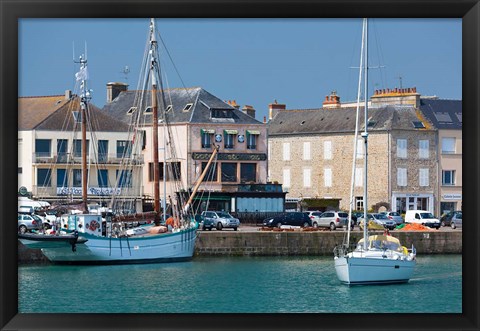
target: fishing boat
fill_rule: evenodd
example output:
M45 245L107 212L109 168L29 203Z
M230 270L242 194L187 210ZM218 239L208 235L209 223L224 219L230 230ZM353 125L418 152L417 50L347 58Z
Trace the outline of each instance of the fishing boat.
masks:
M356 245L350 246L351 217L352 213L358 135L359 131L360 100L361 92L362 74L364 74L364 130L361 134L364 144L364 190L363 194L364 208L364 215L363 220L367 220L367 198L368 194L367 179L368 115L368 104L367 100L368 84L368 20L364 18L363 23L362 41L357 102L356 124L355 131L351 189L350 194L349 227L348 225L345 243L334 248L334 261L337 277L343 284L352 285L385 284L408 282L413 274L416 263L416 251L414 245L409 249L401 245L400 241L385 230L383 234L368 235L368 222L363 227L363 237Z
M139 86L151 86L150 90L140 89L131 109L149 109L148 114L149 124L142 115L148 112L139 111L134 114L130 125L129 140L123 154L122 164L109 208L100 212L89 212L87 197L87 180L86 133L88 126L90 93L87 87L88 74L86 57L80 57L80 71L75 75L80 84L80 105L82 130L82 202L76 206L78 210L61 215L58 220L59 228L50 234L46 233L19 235L19 240L29 248L40 248L42 252L51 262L61 264L122 264L184 261L192 258L196 241L198 224L195 220L192 201L205 175L217 156L218 146L214 145L212 153L207 165L192 189L185 190L177 186L177 192L192 192L188 195L179 194L178 199L169 197L171 218L167 219L167 197L162 198L164 208L160 208L159 184L159 162L154 162L154 211L145 213L138 212L126 203L129 189L134 182L141 182L141 171L136 156L142 153L143 132L147 126L152 131L153 160L159 160L158 125L163 122L164 138L172 136L168 132L168 118L158 56L157 32L154 19L151 19L147 44ZM164 147L169 146L174 151L174 142L164 140ZM154 221L148 225L134 226L147 219ZM177 170L164 168L163 174ZM168 156L165 150L164 157ZM130 199L131 204L136 203Z

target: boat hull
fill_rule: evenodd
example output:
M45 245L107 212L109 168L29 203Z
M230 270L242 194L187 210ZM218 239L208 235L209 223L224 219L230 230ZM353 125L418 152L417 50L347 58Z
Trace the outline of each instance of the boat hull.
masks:
M77 243L75 251L73 251L71 245L66 244L53 246L46 244L41 248L42 253L52 262L56 264L129 264L150 263L184 261L190 260L193 256L196 238L196 227L179 231L180 232L127 238L126 237L116 238L86 236L87 241L83 243ZM38 247L42 244L38 242Z
M338 278L342 283L350 285L387 284L398 283L405 283L409 281L413 274L416 262L414 259L410 260L404 259L375 258L365 257L343 256L341 257L335 257L335 267Z

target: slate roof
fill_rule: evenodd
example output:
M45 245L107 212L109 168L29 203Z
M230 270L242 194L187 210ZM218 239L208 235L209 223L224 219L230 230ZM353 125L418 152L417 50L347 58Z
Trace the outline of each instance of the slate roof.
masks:
M198 87L193 88L182 88L166 89L163 97L164 101L159 98L159 111L171 105L172 109L167 112L170 123L223 123L246 124L262 124L250 116L231 106L202 88ZM135 99L143 92L131 90L121 92L114 100L103 107L102 111L126 123L130 123L132 116L127 114L129 110L134 104ZM231 119L211 119L211 109L232 111L233 115ZM141 108L142 111L151 104L151 91L145 91ZM188 111L184 111L185 106L191 102L192 106ZM145 121L151 123L151 115L147 115Z
M36 130L59 131L74 131L74 120L72 111L80 109L78 96L68 100L63 96L35 97L25 97L19 98L18 105L19 130ZM124 132L128 131L128 125L111 117L104 113L95 105L91 104L89 106L92 129L99 132Z
M269 136L282 135L310 134L333 133L347 133L354 132L355 128L356 106L351 108L345 108L327 109L285 110L279 111L276 115L269 123ZM388 131L393 129L398 130L414 130L413 121L422 121L418 116L413 106L395 106L389 105L376 108L374 107L368 109L368 114L370 125L367 131ZM359 119L360 127L363 131L364 125L364 116L363 107L361 107Z
M453 100L431 99L420 99L420 109L424 115L436 128L441 129L462 129L462 100Z

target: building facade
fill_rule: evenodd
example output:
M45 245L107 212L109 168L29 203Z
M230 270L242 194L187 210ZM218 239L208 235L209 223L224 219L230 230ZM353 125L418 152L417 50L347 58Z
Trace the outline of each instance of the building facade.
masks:
M269 179L283 184L284 190L288 191L287 200L298 201L298 208L314 210L339 209L348 210L351 202L354 210L362 210L364 206L363 195L364 187L364 139L357 136L357 150L354 155L356 109L351 103L343 105L335 92L326 97L323 107L318 109L296 110L286 110L286 105L270 104L272 117L269 123ZM368 210L390 209L403 213L408 209L423 209L435 212L438 193L437 176L436 130L416 107L421 97L413 88L404 90L378 91L369 103L368 126ZM363 110L361 108L359 121L362 132L365 123ZM352 177L353 181L353 200L349 201ZM356 163L352 171L352 166L354 158Z
M78 97L67 91L64 96L26 97L19 98L18 119L18 187L25 187L32 197L52 202L70 200L79 200L82 196L82 173L81 160L82 156L80 107ZM107 204L113 193L118 191L117 180L122 175L121 166L123 154L128 143L128 128L126 124L104 114L95 105L89 105L89 117L91 124L87 130L88 194L89 201L103 202ZM142 195L142 186L132 186L120 188L125 196L130 200L141 199ZM142 156L137 155L138 167L141 167L143 161Z

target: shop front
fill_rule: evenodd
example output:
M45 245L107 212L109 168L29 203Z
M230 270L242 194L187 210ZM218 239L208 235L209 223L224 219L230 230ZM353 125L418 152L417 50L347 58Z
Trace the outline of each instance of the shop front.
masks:
M449 193L447 194L443 194L441 195L440 208L440 214L442 215L450 211L462 210L462 193Z
M434 213L434 197L433 193L392 193L392 210L400 213L401 214L405 214L407 210L425 210Z

